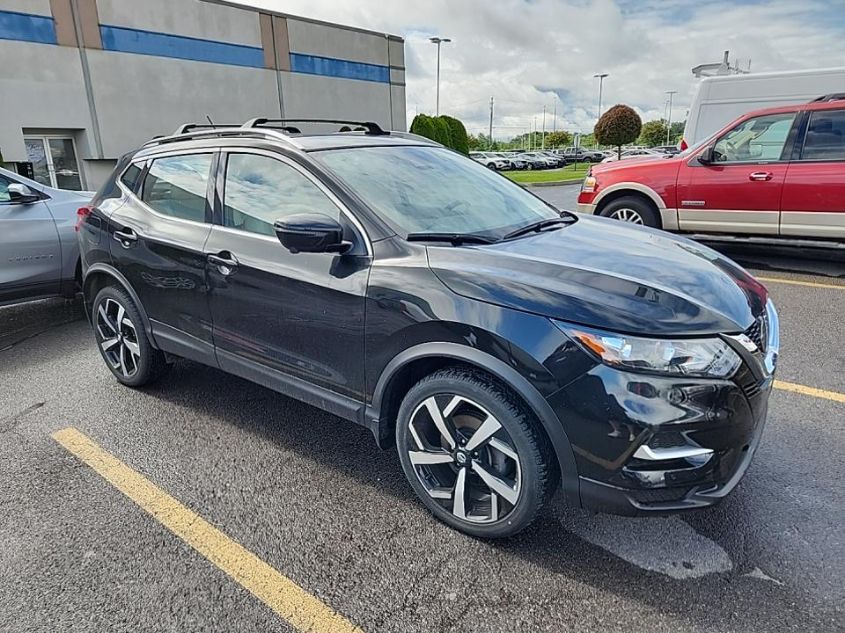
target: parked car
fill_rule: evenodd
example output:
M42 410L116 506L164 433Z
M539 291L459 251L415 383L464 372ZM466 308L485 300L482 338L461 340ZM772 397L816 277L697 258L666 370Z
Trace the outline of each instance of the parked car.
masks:
M691 103L680 148L684 150L701 142L744 113L764 108L803 104L819 95L838 93L845 91L845 67L745 74L723 75L703 78Z
M681 151L679 147L675 145L668 145L664 146L653 147L654 150L664 154L673 155L677 155Z
M635 158L665 158L667 155L659 151L645 148L635 148L621 151L621 158L616 152L604 158L599 162L606 163Z
M505 152L492 153L493 156L500 159L505 162L507 166L506 168L510 170L523 170L528 168L528 163L520 158L515 153Z
M807 104L758 110L742 116L696 147L673 157L655 161L624 161L616 164L594 166L584 182L578 201L578 210L672 231L845 240L845 94L822 97Z
M501 171L509 169L511 163L491 152L470 152L470 158L490 169Z
M557 210L517 185L426 139L385 132L373 123L351 145L347 134L302 135L281 133L295 122L263 119L237 127L179 133L147 143L117 169L79 219L85 299L98 351L118 382L137 388L162 377L175 357L187 357L290 395L371 429L380 447L395 446L410 486L433 515L465 533L483 537L508 537L529 525L560 486L565 502L606 512L652 514L712 506L729 493L743 475L760 440L778 352L778 316L765 288L735 263L701 245L657 231Z
M557 151L570 162L600 162L606 157L603 153L597 150L591 150L580 147L579 148L571 147Z
M519 155L520 159L524 160L528 163L529 169L549 169L556 168L559 164L558 160L549 157L538 151L536 152L526 152Z
M49 187L0 167L0 281L0 304L35 298L60 295L67 297L74 297L81 280L77 237L74 231L78 208L92 198L94 192L61 190Z

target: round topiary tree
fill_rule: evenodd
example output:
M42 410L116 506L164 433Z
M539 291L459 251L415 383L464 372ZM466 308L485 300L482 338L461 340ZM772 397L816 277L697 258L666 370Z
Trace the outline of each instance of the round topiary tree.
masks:
M465 155L469 154L469 145L468 136L465 127L461 121L453 117L441 115L441 119L445 120L450 132L451 148Z
M432 140L436 140L435 137L436 132L433 118L423 114L417 114L413 120L409 130L411 133L419 135Z
M617 146L617 154L620 159L622 145L634 142L639 137L642 127L641 117L630 107L622 104L617 104L611 108L600 117L594 129L595 138L599 144Z

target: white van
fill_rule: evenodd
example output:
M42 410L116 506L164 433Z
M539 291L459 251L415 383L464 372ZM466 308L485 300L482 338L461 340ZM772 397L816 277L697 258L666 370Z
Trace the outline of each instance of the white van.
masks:
M736 118L750 111L762 108L805 103L821 96L834 93L845 93L845 68L822 69L718 76L708 77L701 80L698 91L691 104L680 149L685 149L705 139Z

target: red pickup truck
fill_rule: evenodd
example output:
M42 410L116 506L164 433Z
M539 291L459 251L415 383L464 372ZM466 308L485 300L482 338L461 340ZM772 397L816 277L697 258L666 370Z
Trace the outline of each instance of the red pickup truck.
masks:
M746 114L701 143L673 157L634 159L593 166L583 184L578 200L579 211L678 232L719 233L844 241L845 237L845 93L821 97L807 104L762 109Z

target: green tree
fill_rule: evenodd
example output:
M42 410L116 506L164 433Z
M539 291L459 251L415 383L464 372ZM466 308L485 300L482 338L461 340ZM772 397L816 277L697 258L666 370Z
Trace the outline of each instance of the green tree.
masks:
M571 133L564 131L557 131L546 134L545 144L546 148L564 148L570 146L572 143L573 138Z
M410 127L410 132L435 141L435 127L433 118L425 114L418 114L414 118Z
M474 151L483 149L483 147L479 136L477 136L470 134L468 137L468 149Z
M642 127L642 121L638 114L629 106L622 104L617 104L612 107L601 116L594 129L595 136L600 144L615 146L617 150L617 154L621 159L621 149L622 145L634 142L640 134Z
M442 116L439 116L432 119L435 131L435 136L433 140L447 147L452 147L451 131L449 126Z
M469 151L469 146L467 133L464 124L459 120L451 116L441 115L440 119L443 119L449 128L451 144L451 148L458 152L466 155Z
M649 121L643 124L639 137L638 143L645 146L652 147L666 144L667 130L666 121L662 119Z

